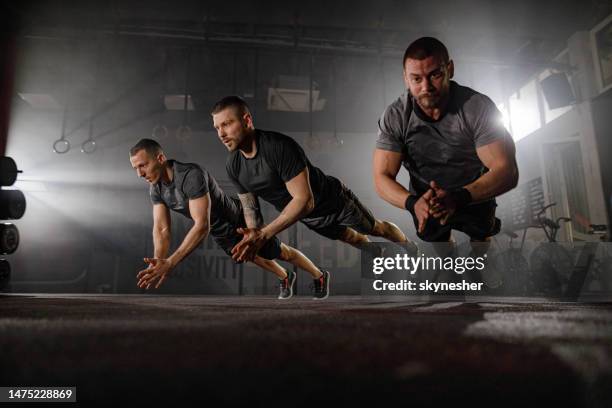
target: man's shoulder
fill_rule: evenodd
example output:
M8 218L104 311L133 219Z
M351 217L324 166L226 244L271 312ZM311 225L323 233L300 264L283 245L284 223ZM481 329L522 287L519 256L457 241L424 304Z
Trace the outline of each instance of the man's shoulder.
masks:
M405 90L402 94L397 97L393 102L389 104L385 110L385 116L390 114L402 116L407 114L412 108L412 103L410 94L408 90Z
M451 81L451 89L457 97L468 97L472 95L479 94L481 93L477 91L472 88L468 87L469 86L462 85L454 81Z
M257 129L256 132L258 139L259 137L259 142L260 146L266 146L270 144L287 143L296 143L293 138L285 134L275 131Z
M408 90L406 90L397 98L393 102L387 106L378 122L381 135L392 135L399 136L405 134L412 111L412 101Z
M291 137L285 134L279 132L266 130L261 130L257 129L258 144L258 148L267 159L276 157L277 155L286 153L297 150L301 150L301 147L298 142Z
M179 162L174 159L173 163L175 179L175 185L176 185L182 188L188 179L191 183L196 180L200 180L210 178L209 174L203 167L196 163L189 163Z
M186 173L192 170L196 169L205 172L205 170L203 167L196 163L186 163L173 160L173 166L176 172L181 173Z
M456 103L465 110L473 110L477 111L488 105L492 104L493 102L488 96L469 87L457 84L456 82L452 82L453 90L453 97Z

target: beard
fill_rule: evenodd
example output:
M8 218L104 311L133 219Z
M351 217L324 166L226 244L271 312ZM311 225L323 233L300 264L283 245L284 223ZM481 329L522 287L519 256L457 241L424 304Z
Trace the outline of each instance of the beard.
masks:
M422 95L417 98L420 106L424 108L429 109L437 108L441 99L440 93L436 93L434 94Z
M224 143L224 145L227 149L229 152L233 152L233 151L237 150L238 146L238 144L233 141L232 141L228 143Z

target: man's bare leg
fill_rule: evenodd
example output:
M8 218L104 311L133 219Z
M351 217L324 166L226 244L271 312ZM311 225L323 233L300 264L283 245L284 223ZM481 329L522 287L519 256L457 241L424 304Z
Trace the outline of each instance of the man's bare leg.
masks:
M256 256L252 262L263 269L273 273L281 280L287 278L287 271L275 261L266 259L259 256Z
M322 270L316 266L301 252L298 250L285 244L281 243L281 252L278 258L302 269L309 273L313 278L314 283L313 288L313 299L317 299L319 300L328 298L329 292L330 275L328 271ZM292 277L296 276L292 273Z
M390 241L398 244L414 255L418 252L418 248L414 242L408 240L404 233L393 223L385 221L375 220L374 226L371 231L370 235L384 238ZM383 253L381 248L375 249L372 245L368 245L371 243L367 235L361 233L351 228L347 228L339 239L346 243L347 243L361 250L365 250L372 253L373 256L379 256Z
M280 266L276 261L263 258L259 256L256 256L253 262L254 263L263 269L271 272L275 274L279 280L279 285L280 293L277 299L288 299L292 297L296 278L295 273L291 273L291 277L288 273L287 270Z
M329 293L329 272L325 272L325 274L300 251L282 243L280 245L281 250L278 259L288 262L297 267L302 269L311 274L315 282L314 286L313 295L314 299L326 299ZM270 260L257 256L254 260L254 263L264 269L270 271L276 275L281 282L279 299L288 299L292 297L293 293L293 285L295 284L296 274L291 272L291 278L286 270L279 265L276 261Z
M384 238L392 242L400 243L404 243L408 242L408 240L404 233L394 224L390 222L385 221L375 220L375 223L371 233L371 235Z
M415 242L409 240L403 232L394 224L390 222L386 221L375 220L375 224L373 229L371 235L384 238L392 242L399 244L408 251L408 253L414 256L418 255L418 247Z
M283 243L281 243L281 253L278 259L288 262L297 267L304 270L312 275L313 279L319 278L322 274L321 270L308 258L300 251L294 248Z
M281 242L281 252L278 258L280 260L285 261L309 273L315 279L320 277L322 273L316 265L311 261L300 251ZM281 280L287 277L287 270L273 260L268 260L259 256L256 256L253 262L260 267L275 274Z
M382 247L371 242L368 236L364 234L360 233L353 229L347 227L339 239L340 240L360 250L368 253L374 257L378 257L382 256L384 251Z
M346 228L345 230L339 239L344 242L358 249L363 249L365 245L369 244L371 242L366 234L362 234L351 228Z

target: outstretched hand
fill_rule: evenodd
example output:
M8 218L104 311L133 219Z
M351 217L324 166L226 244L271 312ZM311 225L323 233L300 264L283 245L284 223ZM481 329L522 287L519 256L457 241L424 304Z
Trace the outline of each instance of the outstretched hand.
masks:
M159 288L169 274L172 270L172 265L167 259L155 258L144 258L144 262L149 264L148 268L140 271L137 276L138 280L138 287L148 289L155 284L155 288Z
M237 232L243 236L242 240L231 249L232 257L235 262L253 261L259 250L266 244L267 240L265 237L263 232L258 228L238 228Z

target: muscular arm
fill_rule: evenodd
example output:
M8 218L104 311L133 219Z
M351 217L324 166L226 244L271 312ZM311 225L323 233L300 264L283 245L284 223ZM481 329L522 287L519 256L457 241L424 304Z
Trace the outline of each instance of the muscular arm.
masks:
M170 257L166 258L170 242L170 217L169 212L166 206L162 204L158 204L154 206L154 232L155 254L154 258L144 258L144 261L149 264L148 268L140 271L137 276L139 287L149 289L153 284L157 289L165 281L168 275L176 265L190 253L207 235L209 231L210 201L209 193L199 198L189 200L189 209L194 221L194 224L179 247Z
M208 234L210 230L210 194L208 193L201 197L189 200L189 209L194 223L181 244L176 250L168 259L172 267L174 267L196 248L199 244Z
M166 258L169 250L171 237L171 220L169 210L164 204L159 203L153 205L153 228L154 258Z
M260 210L258 198L252 193L247 193L243 194L237 194L242 204L245 221L248 228L260 228L263 224L263 218Z
M290 180L285 183L288 191L292 199L283 210L276 219L275 219L268 225L261 229L261 230L267 240L289 227L312 211L314 207L314 199L309 180L308 168L304 168L300 173Z
M396 181L396 178L401 166L402 158L402 153L379 149L375 149L373 159L373 176L376 191L381 198L393 205L404 210L406 200L410 193L406 188Z
M498 196L510 190L516 186L518 182L518 170L515 158L515 146L513 141L509 138L502 139L480 147L475 150L482 163L490 170L465 187L470 193L472 197L472 201L480 201Z

